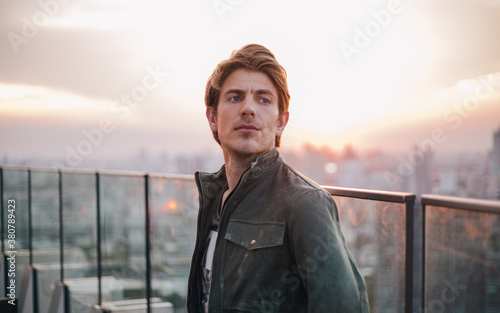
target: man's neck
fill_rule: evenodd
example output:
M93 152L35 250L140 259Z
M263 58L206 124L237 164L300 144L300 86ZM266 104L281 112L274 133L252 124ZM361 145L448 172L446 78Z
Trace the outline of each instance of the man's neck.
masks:
M223 196L222 202L222 206L223 206L228 196L236 187L242 175L247 169L252 162L253 162L259 157L265 154L241 154L230 151L223 149L225 168L226 177L228 184L228 188L225 192Z
M223 149L224 160L225 166L226 176L228 184L228 188L227 195L236 187L241 176L251 163L255 161L259 157L266 153L254 154L247 154L235 153L234 151L230 151L226 149Z
M248 155L249 156L237 155L230 153L224 153L225 168L227 181L228 183L228 188L227 193L229 194L236 186L240 178L243 173L248 167L257 157Z

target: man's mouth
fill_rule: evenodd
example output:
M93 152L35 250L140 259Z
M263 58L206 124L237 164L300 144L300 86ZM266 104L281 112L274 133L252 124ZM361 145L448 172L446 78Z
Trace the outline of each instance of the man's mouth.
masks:
M235 128L236 131L241 132L248 133L255 132L259 130L259 128L252 124L241 124Z

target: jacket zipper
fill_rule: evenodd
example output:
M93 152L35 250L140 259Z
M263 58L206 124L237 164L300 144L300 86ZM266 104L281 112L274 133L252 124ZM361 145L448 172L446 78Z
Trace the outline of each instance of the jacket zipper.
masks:
M221 232L221 225L227 228L227 223L224 218L229 213L224 213L227 211L226 208L230 202L234 194L239 188L244 178L251 167L249 166L242 174L237 184L227 197L222 206L222 211L220 216L219 225L219 235L217 236L217 240L214 254L217 258L214 257L214 261L217 260L216 267L213 266L212 278L217 277L219 284L220 288L216 308L213 312L219 312L221 308L224 283L220 273L221 269L218 265L222 263L221 256L224 255L224 250L222 250L222 255L218 249L224 249L224 239ZM213 309L214 307L212 304L211 306Z

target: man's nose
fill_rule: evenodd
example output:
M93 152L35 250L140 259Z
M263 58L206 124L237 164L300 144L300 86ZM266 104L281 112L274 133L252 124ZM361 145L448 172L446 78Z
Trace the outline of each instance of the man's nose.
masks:
M241 113L242 116L250 116L254 117L255 115L255 108L253 100L251 97L246 97L244 101L242 102Z

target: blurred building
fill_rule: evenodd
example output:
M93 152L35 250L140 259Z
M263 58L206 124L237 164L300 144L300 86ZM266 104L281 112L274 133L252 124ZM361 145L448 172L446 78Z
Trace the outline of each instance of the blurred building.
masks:
M344 147L342 160L339 162L338 169L338 185L342 187L357 188L366 188L365 168L360 158L356 152L353 146L347 145Z
M500 127L493 135L493 148L490 157L490 167L488 183L488 192L489 196L493 198L500 199Z
M365 173L363 165L359 159L355 157L343 160L339 163L338 176L338 185L342 187L357 188L366 188L366 184Z
M494 133L493 140L492 163L492 169L494 174L499 175L500 175L500 128Z
M432 159L433 151L428 150L424 150L417 146L415 146L406 158L400 160L401 162L398 167L398 172L401 177L399 189L400 191L409 192L419 195L431 192L431 180L429 177L431 163Z

